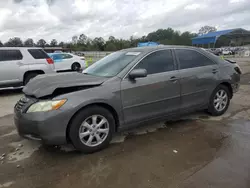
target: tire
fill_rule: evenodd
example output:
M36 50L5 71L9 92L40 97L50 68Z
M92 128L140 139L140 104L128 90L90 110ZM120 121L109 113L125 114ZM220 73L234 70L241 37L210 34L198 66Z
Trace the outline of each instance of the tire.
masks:
M230 91L228 87L224 85L220 85L215 89L210 97L208 111L211 115L215 116L219 116L223 114L227 111L228 108L230 103L231 95ZM216 107L218 103L223 103L221 109L217 109L219 108L220 108L220 106L219 104L217 108ZM218 97L219 96L223 94L224 92L223 97ZM226 98L225 100L224 96L226 96ZM215 102L218 101L220 102Z
M35 73L29 73L25 76L24 81L24 85L26 85L30 80L40 74L33 72Z
M74 62L71 66L71 70L74 71L79 71L81 69L81 65L77 62Z
M77 113L78 114L74 117L69 126L69 138L73 145L77 150L87 154L96 152L105 148L108 147L109 144L112 138L113 134L115 130L115 121L113 115L106 109L102 107L98 106L92 106L84 109ZM99 131L103 130L107 129L106 127L108 127L107 134L105 133L99 133L99 139L102 138L102 142L98 143L96 135ZM97 125L100 121L101 118L103 118L104 122L107 121L107 123L103 124L101 128L98 129ZM96 121L96 127L94 127L93 120L93 116L97 116ZM90 127L88 126L84 126L84 122L88 122L90 126L92 130L91 129L85 127ZM80 131L82 134L86 134L84 137L80 138ZM88 140L89 142L91 137L92 138L90 144L91 142L92 146L88 145ZM96 129L97 131L96 133L94 129Z

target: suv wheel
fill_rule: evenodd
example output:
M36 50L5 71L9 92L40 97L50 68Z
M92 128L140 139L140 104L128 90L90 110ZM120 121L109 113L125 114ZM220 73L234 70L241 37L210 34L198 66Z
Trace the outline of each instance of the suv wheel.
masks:
M212 114L210 115L218 116L224 114L228 108L230 103L230 93L229 88L223 85L219 85L214 91L211 96L210 98L208 111Z
M76 62L72 64L71 69L74 71L79 71L81 67L81 65L77 62Z
M29 73L25 76L24 81L24 85L26 85L30 80L40 74L36 73Z
M112 138L115 128L115 121L112 114L106 109L102 107L97 106L93 106L84 109L77 114L72 121L69 128L69 136L75 148L80 151L84 153L92 153L103 149L107 147L109 144Z

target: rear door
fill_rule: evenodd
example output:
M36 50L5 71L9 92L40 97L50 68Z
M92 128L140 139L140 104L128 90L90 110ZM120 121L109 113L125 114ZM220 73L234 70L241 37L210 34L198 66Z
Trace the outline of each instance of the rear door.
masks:
M139 78L132 80L127 77L122 80L121 85L121 93L123 106L124 118L126 123L131 123L140 121L152 118L170 113L178 113L180 106L180 86L178 78L179 76L178 69L177 71L175 65L171 50L159 50L148 55L137 64L133 69L146 69L148 74L147 77Z
M200 107L207 104L211 93L215 88L217 84L218 76L218 71L219 71L217 63L213 61L200 52L192 49L176 49L175 51L177 58L179 66L181 90L181 107L182 111L189 110L198 107Z
M23 56L20 50L12 49L3 49L5 50L0 50L0 87L6 87L14 85L12 84L16 84L20 83L21 85L21 77L23 74L24 70L22 69L23 61Z

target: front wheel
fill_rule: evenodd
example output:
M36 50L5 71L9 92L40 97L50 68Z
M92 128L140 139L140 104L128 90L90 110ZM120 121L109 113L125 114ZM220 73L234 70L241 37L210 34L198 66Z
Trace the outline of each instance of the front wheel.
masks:
M69 132L69 136L75 148L80 151L84 153L92 153L103 149L107 147L109 144L112 138L115 128L115 121L112 114L106 109L102 107L98 106L93 106L84 109L77 114L74 118L70 125Z
M213 92L210 98L208 111L209 111L210 114L214 116L219 116L225 113L229 106L230 102L230 93L229 88L223 85L219 85Z

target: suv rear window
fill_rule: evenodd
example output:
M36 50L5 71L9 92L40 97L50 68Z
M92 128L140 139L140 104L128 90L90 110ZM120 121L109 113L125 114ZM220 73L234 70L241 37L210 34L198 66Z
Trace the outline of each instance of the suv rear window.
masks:
M21 50L0 50L0 61L8 61L19 60L23 59L23 57L20 51Z
M39 59L45 59L50 58L46 52L45 52L41 49L28 49L28 52L34 57L32 58Z

